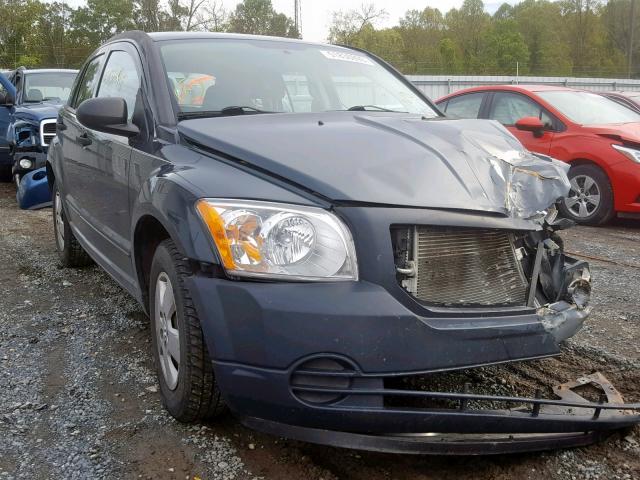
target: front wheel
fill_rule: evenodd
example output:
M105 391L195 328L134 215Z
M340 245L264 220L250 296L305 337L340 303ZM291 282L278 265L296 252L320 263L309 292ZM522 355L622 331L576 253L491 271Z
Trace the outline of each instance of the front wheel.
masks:
M162 400L169 413L181 422L192 422L215 417L225 410L224 403L217 385L199 318L184 280L189 274L189 266L172 241L168 239L160 243L155 252L151 266L149 300L152 325L152 335L153 351Z
M560 210L563 216L580 224L593 225L601 225L610 221L614 214L613 195L612 187L606 174L599 167L592 165L579 165L571 168L568 174L571 186L569 194L560 203Z

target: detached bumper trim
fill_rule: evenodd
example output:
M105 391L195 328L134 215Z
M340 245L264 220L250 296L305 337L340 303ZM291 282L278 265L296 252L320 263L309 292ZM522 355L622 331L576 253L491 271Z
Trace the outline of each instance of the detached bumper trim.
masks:
M486 455L550 450L574 447L587 446L605 439L613 433L610 431L599 431L552 434L503 434L499 435L487 434L443 434L435 433L392 435L373 435L300 427L252 417L244 417L239 419L246 427L266 433L295 440L336 447L398 454L435 455Z

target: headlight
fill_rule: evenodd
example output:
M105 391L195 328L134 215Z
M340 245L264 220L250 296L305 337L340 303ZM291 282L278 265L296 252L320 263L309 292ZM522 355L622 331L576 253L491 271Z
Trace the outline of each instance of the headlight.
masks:
M19 164L20 167L24 169L29 169L31 168L33 164L31 160L26 158L22 158L24 159L20 159Z
M243 276L277 278L288 280L311 280L320 281L357 280L358 276L355 248L349 230L339 218L324 209L266 202L202 199L197 202L196 207L201 217L209 229L226 271L232 275Z
M640 164L640 150L635 149L615 144L612 144L612 147L621 153L634 162Z

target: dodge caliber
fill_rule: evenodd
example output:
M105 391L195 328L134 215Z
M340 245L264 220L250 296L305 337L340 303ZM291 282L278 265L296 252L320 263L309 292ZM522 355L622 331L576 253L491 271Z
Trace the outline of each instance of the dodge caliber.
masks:
M500 123L484 120L450 120L391 66L365 51L293 40L238 35L128 32L114 37L88 58L57 121L57 134L49 151L47 173L52 192L55 241L63 266L76 267L95 261L140 302L151 319L152 345L163 404L174 417L187 423L214 417L228 408L248 427L293 438L348 447L412 453L461 453L530 450L589 443L612 431L638 422L637 404L626 403L600 373L557 387L556 393L503 397L482 394L462 385L451 390L399 387L397 379L423 378L440 372L558 355L562 341L575 334L590 313L591 276L588 264L565 255L558 231L572 222L556 219L555 203L570 191L566 164L527 151ZM587 400L571 390L579 384L592 384L604 397Z

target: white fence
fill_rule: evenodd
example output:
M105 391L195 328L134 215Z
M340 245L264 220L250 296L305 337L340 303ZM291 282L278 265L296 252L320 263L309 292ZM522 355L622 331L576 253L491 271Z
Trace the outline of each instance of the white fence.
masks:
M455 76L439 75L431 76L409 75L406 77L431 99L435 100L450 93L463 89L478 86L513 84L539 84L563 86L596 91L640 91L640 80L624 79L596 78L556 77L512 76Z

